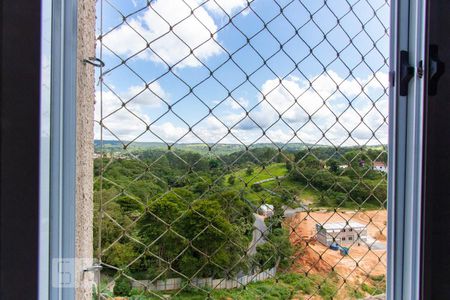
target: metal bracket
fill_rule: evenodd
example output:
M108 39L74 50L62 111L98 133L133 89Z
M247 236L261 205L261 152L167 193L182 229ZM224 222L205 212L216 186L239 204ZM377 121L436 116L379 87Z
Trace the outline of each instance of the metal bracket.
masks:
M95 272L100 271L104 268L99 264L95 264L91 266L84 269L83 272Z
M87 59L83 59L83 63L86 64L86 63L94 66L95 67L104 67L105 65L105 64L101 59L94 57L90 57Z
M409 55L408 51L406 51L402 50L401 52L400 50L400 67L399 74L400 72L399 83L399 90L400 96L407 96L408 94L408 87L409 81L413 78L414 74L414 67L409 64Z

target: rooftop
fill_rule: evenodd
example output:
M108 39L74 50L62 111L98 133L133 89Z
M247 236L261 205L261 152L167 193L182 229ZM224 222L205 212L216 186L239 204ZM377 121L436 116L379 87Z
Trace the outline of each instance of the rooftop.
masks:
M362 224L354 221L350 221L347 225L347 222L338 222L326 223L321 226L327 230L341 230L345 228L365 228L367 225Z

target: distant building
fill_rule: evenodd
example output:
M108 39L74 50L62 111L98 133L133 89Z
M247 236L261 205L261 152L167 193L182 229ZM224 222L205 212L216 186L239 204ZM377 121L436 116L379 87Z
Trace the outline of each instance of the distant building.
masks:
M348 167L348 165L346 164L342 164L338 166L340 169L347 169Z
M373 163L373 170L379 171L387 173L387 169L388 171L386 164L384 162L376 161L374 162Z
M262 204L258 209L258 213L267 217L272 217L274 214L274 206L270 204Z
M361 224L357 222L351 221L347 223L343 222L327 223L322 225L320 224L316 224L316 236L317 240L326 246L330 246L331 244L335 242L340 245L359 245L367 241L367 229L366 225Z

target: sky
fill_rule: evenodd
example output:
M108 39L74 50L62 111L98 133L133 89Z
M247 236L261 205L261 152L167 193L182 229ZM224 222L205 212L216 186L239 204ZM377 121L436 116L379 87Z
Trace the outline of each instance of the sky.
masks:
M388 67L386 63L389 51L389 6L382 0L336 0L332 1L308 0L152 0L149 7L146 1L103 0L98 2L98 11L103 11L97 21L97 34L102 37L97 46L97 54L105 63L101 82L97 85L95 115L98 124L95 133L96 139L145 142L188 143L237 143L249 145L256 143L307 143L323 145L332 144L340 146L387 144L388 86Z

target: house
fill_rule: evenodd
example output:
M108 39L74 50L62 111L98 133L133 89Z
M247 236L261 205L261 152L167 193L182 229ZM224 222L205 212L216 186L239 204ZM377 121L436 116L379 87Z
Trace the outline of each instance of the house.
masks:
M374 164L373 165L372 169L378 171L384 172L387 173L387 169L388 171L386 164L384 162L376 161L372 163Z
M340 245L361 245L362 243L367 241L367 226L360 223L353 221L347 222L338 222L322 224L316 224L316 236L317 240L326 246L330 246L331 244L335 242Z
M347 169L348 167L348 165L346 164L342 164L338 166L340 170L341 169Z
M264 216L268 217L272 217L274 214L274 206L270 204L262 204L258 209L258 213Z

